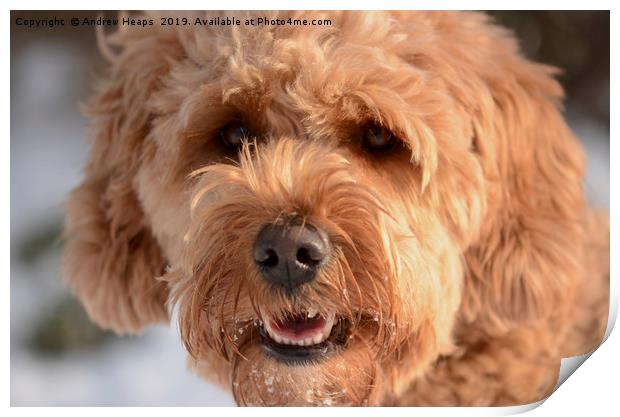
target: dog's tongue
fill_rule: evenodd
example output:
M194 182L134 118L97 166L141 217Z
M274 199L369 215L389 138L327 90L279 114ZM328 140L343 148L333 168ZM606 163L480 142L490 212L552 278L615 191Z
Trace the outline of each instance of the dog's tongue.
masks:
M296 338L303 337L314 334L323 329L326 323L325 318L318 314L311 318L304 314L305 315L296 315L292 317L288 317L282 320L272 320L271 325L277 332L287 336Z

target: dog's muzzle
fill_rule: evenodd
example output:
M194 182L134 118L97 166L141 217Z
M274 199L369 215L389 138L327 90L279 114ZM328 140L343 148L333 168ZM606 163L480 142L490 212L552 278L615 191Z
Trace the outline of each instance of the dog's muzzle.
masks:
M302 285L312 282L316 278L320 268L328 262L332 252L332 244L323 230L311 224L294 219L292 221L265 225L257 235L254 245L254 259L263 279L270 284L291 294ZM346 325L334 313L322 316L315 310L295 312L282 319L276 319L263 313L258 325L261 337L260 341L263 351L269 356L279 361L291 364L300 364L320 361L334 351L341 348L346 340Z

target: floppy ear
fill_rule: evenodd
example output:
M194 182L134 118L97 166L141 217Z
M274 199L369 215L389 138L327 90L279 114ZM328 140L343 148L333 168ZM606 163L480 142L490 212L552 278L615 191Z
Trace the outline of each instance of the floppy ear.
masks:
M146 148L150 117L147 107L148 100L168 66L162 46L166 42L152 33L117 33L114 39L125 49L117 56L113 57L111 76L86 107L92 122L94 141L82 184L72 192L66 205L65 237L67 241L63 262L63 275L70 288L84 305L91 319L103 327L121 333L138 331L146 325L169 320L166 304L168 293L167 285L156 279L164 273L166 262L144 216L134 185L134 180Z
M471 63L479 69L485 88L478 88L480 103L473 114L475 136L473 145L484 171L488 211L480 235L465 254L468 270L462 307L466 320L487 320L495 326L506 326L543 319L566 308L582 271L583 259L583 224L585 205L583 189L584 158L580 145L566 124L558 108L563 94L560 86L553 78L555 69L527 61L518 54L516 43L507 32L497 30L495 40L487 42L491 48L486 61Z

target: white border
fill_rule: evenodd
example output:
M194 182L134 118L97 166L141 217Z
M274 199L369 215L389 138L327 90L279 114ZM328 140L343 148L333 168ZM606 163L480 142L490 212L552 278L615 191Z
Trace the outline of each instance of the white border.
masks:
M384 0L379 2L341 1L300 1L293 3L281 0L256 2L233 0L219 2L189 1L125 1L111 0L97 4L63 0L52 3L41 1L20 1L10 0L4 14L1 46L4 58L2 68L7 93L10 87L10 64L6 57L10 57L10 10L46 10L52 6L58 10L117 9L160 9L164 10L181 9L354 9L454 9L495 10L529 9L534 10L557 9L589 9L610 10L618 2L591 0L587 2L567 1L478 1L461 2L453 1L406 1ZM530 415L549 416L581 415L589 413L606 415L617 409L618 386L613 382L618 373L620 337L615 333L598 349L586 363L541 406L532 411ZM11 408L10 412L16 415L29 415L38 411L51 416L90 415L106 415L110 413L125 415L169 416L171 410L164 408L88 408ZM499 408L420 408L413 410L402 408L385 409L380 412L408 415L412 413L423 415L502 415L525 412L532 406ZM2 168L2 177L0 195L10 196L10 140L10 96L5 93L0 109L5 134L3 143L5 147L0 155ZM618 201L615 193L611 193L610 200L611 226L612 306L613 322L617 314L618 288L617 270L618 226L615 216L618 211ZM308 415L317 411L309 409L225 409L181 408L175 411L190 415L203 416L207 413L236 415L250 412L254 415L287 415L291 413ZM10 362L9 341L5 340L1 346L4 362L4 377L1 381L5 407L10 404ZM611 10L611 74L615 74L617 50L617 14ZM10 337L10 280L5 278L5 296L4 333L6 338ZM10 234L6 233L2 243L5 277L10 277ZM371 409L334 409L322 409L321 414L350 413L365 415L378 411ZM611 121L619 120L614 98L618 93L617 83L611 80ZM10 230L9 202L1 205L3 230ZM611 184L619 184L618 171L611 163ZM618 162L618 149L611 139L611 159ZM616 131L612 122L611 138Z
M586 3L574 0L557 1L549 0L496 1L488 0L461 1L449 0L438 1L426 0L385 0L379 1L331 0L298 0L294 2L283 0L265 0L261 1L239 0L204 1L196 0L177 0L173 1L165 0L111 0L103 2L83 2L75 0L60 0L52 3L41 0L8 0L9 9L18 10L95 10L99 9L108 10L123 10L219 10L223 9L234 10L288 10L293 9L308 10L373 9L420 9L437 10L444 9L467 10L604 10L610 10L616 2L609 0L591 0Z

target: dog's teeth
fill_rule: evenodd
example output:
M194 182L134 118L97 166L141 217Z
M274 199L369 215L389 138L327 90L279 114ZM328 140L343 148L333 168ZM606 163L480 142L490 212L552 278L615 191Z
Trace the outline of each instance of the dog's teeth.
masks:
M335 320L335 314L331 314L325 317L325 324L322 329L312 336L307 337L303 339L291 339L278 333L272 326L270 320L264 318L262 321L264 328L269 336L277 343L286 345L309 346L319 344L328 339L331 333ZM315 309L311 309L307 311L307 316L310 318L315 317L319 312Z

